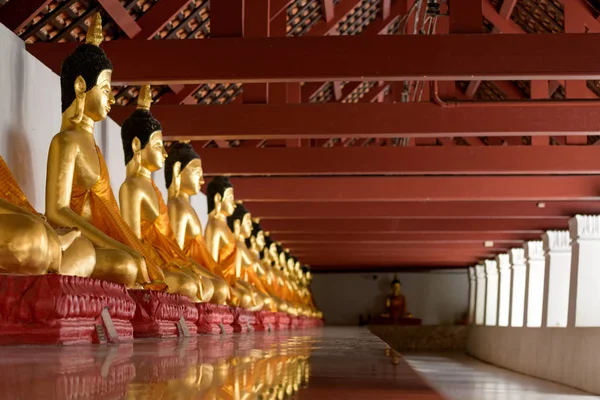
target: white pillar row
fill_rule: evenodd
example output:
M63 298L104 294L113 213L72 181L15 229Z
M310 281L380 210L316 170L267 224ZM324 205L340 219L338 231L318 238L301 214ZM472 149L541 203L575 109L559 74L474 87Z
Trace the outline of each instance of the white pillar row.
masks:
M571 273L571 287L569 301L569 308L568 327L600 327L600 216L591 216L577 215L569 221L572 254Z
M476 285L477 285L475 273L475 267L468 267L469 287L469 297L468 320L468 325L474 324L475 320L475 315L476 293Z
M543 241L527 241L524 246L527 269L525 308L525 326L530 327L541 327L542 325L543 302L544 302L545 263L543 245Z
M542 237L544 245L545 259L545 275L542 326L547 327L566 327L568 318L570 277L571 263L571 251L569 231L547 231Z
M499 254L496 259L498 265L499 277L498 315L498 326L502 326L504 327L509 326L509 319L511 296L511 267L509 254Z
M524 326L524 310L525 304L526 278L527 274L523 248L514 248L509 251L511 270L511 277L512 281L511 292L510 317L510 326L515 327L520 327Z
M484 325L485 323L486 294L486 280L485 265L481 264L477 264L475 268L476 282L476 286L475 319L475 325Z
M498 321L497 318L498 302L499 284L497 262L494 260L485 260L486 293L485 320L485 326L496 326Z

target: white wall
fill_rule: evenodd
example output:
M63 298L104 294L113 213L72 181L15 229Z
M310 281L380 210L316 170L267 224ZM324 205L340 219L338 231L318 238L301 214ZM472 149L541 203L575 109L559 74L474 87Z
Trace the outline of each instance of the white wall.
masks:
M359 314L376 316L385 311L385 298L390 292L394 273L330 273L320 274L316 273L312 285L313 294L318 307L322 310L328 324L337 325L358 325ZM454 270L443 270L419 273L399 273L398 278L402 284L402 289L407 301L407 308L414 316L423 320L423 324L451 324L460 319L468 310L469 283L466 269Z
M25 50L24 43L1 23L0 26L0 154L7 163L29 200L39 212L44 212L47 154L51 139L60 129L61 119L60 82L58 76ZM120 128L114 121L108 119L102 123L96 124L95 131L96 140L106 160L110 175L112 188L118 201L118 190L125 177L124 157L121 143ZM201 194L194 198L193 203L205 226L207 210L205 196ZM164 176L162 171L156 175L158 188L164 189L165 199Z

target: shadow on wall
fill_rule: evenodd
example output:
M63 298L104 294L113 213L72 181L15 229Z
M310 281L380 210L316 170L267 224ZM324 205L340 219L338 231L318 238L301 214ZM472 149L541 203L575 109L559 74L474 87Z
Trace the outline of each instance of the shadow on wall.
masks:
M32 156L31 148L24 130L24 113L25 101L24 97L26 81L25 55L25 51L20 51L15 61L17 65L15 69L16 73L14 82L18 90L12 90L12 97L8 106L12 108L10 115L13 115L13 120L6 135L2 135L6 142L3 147L8 150L2 156L12 172L15 178L31 203L36 204L34 182Z

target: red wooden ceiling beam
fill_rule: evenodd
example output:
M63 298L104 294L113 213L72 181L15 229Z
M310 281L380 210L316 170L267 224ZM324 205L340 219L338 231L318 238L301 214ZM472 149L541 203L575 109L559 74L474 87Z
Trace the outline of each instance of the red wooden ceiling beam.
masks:
M482 6L483 16L491 22L494 26L500 33L509 34L518 34L525 33L521 27L509 18L505 17L503 13L502 15L498 13L493 5L490 0L482 0ZM517 2L512 0L508 0L503 3L516 3ZM501 10L501 12L504 8L504 4Z
M305 202L340 201L511 201L573 201L600 200L600 176L480 176L476 177L316 177L256 178L232 178L237 198L249 201L300 201Z
M125 33L129 38L133 38L143 30L123 6L119 0L98 0L101 5L113 20Z
M49 4L51 0L18 0L7 3L0 8L0 24L2 24L12 31L16 33L18 32L37 15L41 12L41 10Z
M350 175L526 175L574 174L600 174L600 146L588 146L581 148L574 148L558 146L543 147L521 146L480 146L476 147L464 146L456 146L449 148L437 146L417 147L354 147L345 149L333 148L304 148L296 149L272 148L197 149L203 160L205 175L263 176Z
M394 262L384 263L382 262L362 264L354 264L350 261L348 264L333 263L317 265L312 263L312 271L319 274L332 273L373 273L380 272L384 273L401 271L410 272L416 272L443 269L452 268L464 268L476 264L478 260L466 259L461 261L453 260L447 260L442 263L435 263L419 261L414 261L413 263L399 264Z
M355 243L358 245L365 242L370 243L374 242L405 243L418 243L423 242L438 243L453 242L459 245L462 243L471 243L489 241L496 243L505 244L530 240L541 240L542 231L537 231L533 230L512 232L493 231L429 232L370 232L367 234L353 230L343 232L314 232L310 233L294 232L282 232L272 235L273 239L277 241L281 241L288 246L294 243L312 243L316 242L339 243L347 243L349 247Z
M315 218L352 219L358 217L366 218L405 219L429 219L444 218L467 219L487 218L492 219L535 219L568 218L576 214L600 214L600 205L596 202L545 202L543 208L538 207L538 202L445 202L324 202L317 207L312 203L290 202L283 203L259 202L251 202L245 201L245 205L255 217L259 217L263 220L270 219L300 219Z
M511 219L500 220L496 219L471 219L467 220L449 219L430 219L416 220L394 219L370 219L356 218L352 220L346 219L313 219L265 220L261 222L262 227L270 232L275 240L283 232L297 233L340 232L352 231L361 232L366 236L371 232L461 232L486 231L515 232L533 230L568 229L568 219L531 219L527 220Z
M483 250L487 252L489 249L496 250L508 249L511 247L506 243L498 243L498 247L486 248L483 241L461 243L453 242L376 242L371 241L363 242L361 246L356 242L352 242L352 246L348 246L348 243L336 242L318 242L300 243L282 244L284 248L289 248L291 253L295 255L297 251L317 251L321 252L324 250L330 249L336 253L345 250L351 253L353 248L358 252L376 251L380 250L390 252L399 251L430 250L434 252L448 250L461 250L478 251ZM522 242L516 240L513 247L518 247L522 246Z
M110 41L102 45L114 65L113 83L118 84L157 84L209 82L289 82L345 80L351 81L368 80L487 80L540 79L600 79L600 57L594 53L578 51L582 48L593 48L600 39L600 34L541 34L513 36L509 35L405 35L300 37L296 38L224 39L192 40ZM26 47L29 51L57 73L62 61L77 45L69 43L35 43ZM487 57L482 57L475 49L485 49ZM320 59L319 63L306 63L307 59Z
M246 139L273 139L351 137L356 138L379 137L423 137L557 135L597 134L600 117L600 101L589 105L573 104L515 106L509 105L494 107L440 107L432 103L367 103L347 104L325 103L321 104L253 105L201 106L190 105L168 106L155 105L152 109L153 114L162 124L165 137L171 140ZM110 117L118 123L122 123L133 110L133 106L125 107L113 107Z

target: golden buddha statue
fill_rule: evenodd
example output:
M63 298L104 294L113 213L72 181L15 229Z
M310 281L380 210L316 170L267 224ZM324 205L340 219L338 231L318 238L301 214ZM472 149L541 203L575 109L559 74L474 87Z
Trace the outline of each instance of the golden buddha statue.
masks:
M277 295L273 287L274 282L276 278L272 270L272 265L267 255L265 234L257 218L252 221L252 230L250 238L246 239L246 245L254 257L255 261L253 265L258 280L260 280L262 289L267 296L265 299L266 305L271 311L278 311L281 307L282 300ZM265 256L267 259L265 262Z
M211 278L214 288L214 293L210 301L211 303L224 305L230 297L230 288L224 277L220 266L212 257L207 247L203 234L202 224L194 208L190 203L190 197L198 194L204 183L202 165L199 155L195 152L190 144L177 142L170 146L165 166L165 180L168 191L168 211L170 222L174 232L177 243L187 256L204 268L204 275Z
M227 217L227 223L235 239L237 251L236 270L240 271L239 280L245 283L250 290L256 304L250 308L253 312L262 310L266 303L273 304L267 292L259 278L256 271L258 261L250 251L246 245L246 240L250 237L252 230L252 222L251 215L245 207L239 202L231 216Z
M205 235L207 246L212 257L220 266L223 275L231 287L232 293L232 304L244 308L249 308L255 304L255 300L249 285L238 278L241 276L241 258L238 252L235 236L227 224L227 218L232 215L236 207L232 185L226 177L216 176L208 185L207 190L208 220Z
M406 299L401 290L401 282L395 276L391 283L391 287L392 291L391 295L386 298L386 311L387 316L393 320L399 320L405 318L412 318L412 314L408 313L406 305Z
M88 277L92 274L96 263L96 253L91 242L82 236L80 231L76 229L53 229L44 217L36 211L27 199L2 157L0 157L0 214L2 214L2 228L0 232L0 273L41 275L49 272L65 275L72 275Z
M167 154L163 146L161 124L151 115L150 106L152 101L149 85L144 85L139 93L137 109L123 122L121 133L127 173L126 178L120 188L119 195L122 215L137 237L152 246L164 274L169 292L187 295L193 302L210 301L214 291L213 282L207 277L203 277L197 272L203 269L191 262L179 246L170 224L167 206L151 175L163 167Z
M280 301L277 305L278 311L286 313L290 304L286 300L285 294L286 290L286 286L283 279L283 275L279 267L277 244L272 239L268 233L264 234L265 245L262 262L266 273L267 289L268 287L273 297Z
M54 225L78 229L96 248L96 264L90 276L134 287L142 287L160 290L166 288L163 273L149 253L147 247L140 241L122 218L110 184L107 166L94 138L94 124L105 119L114 101L111 89L112 65L99 45L103 39L100 15L96 14L87 34L86 43L77 47L63 62L61 71L62 122L61 130L53 139L49 147L46 187L46 213L49 222Z

